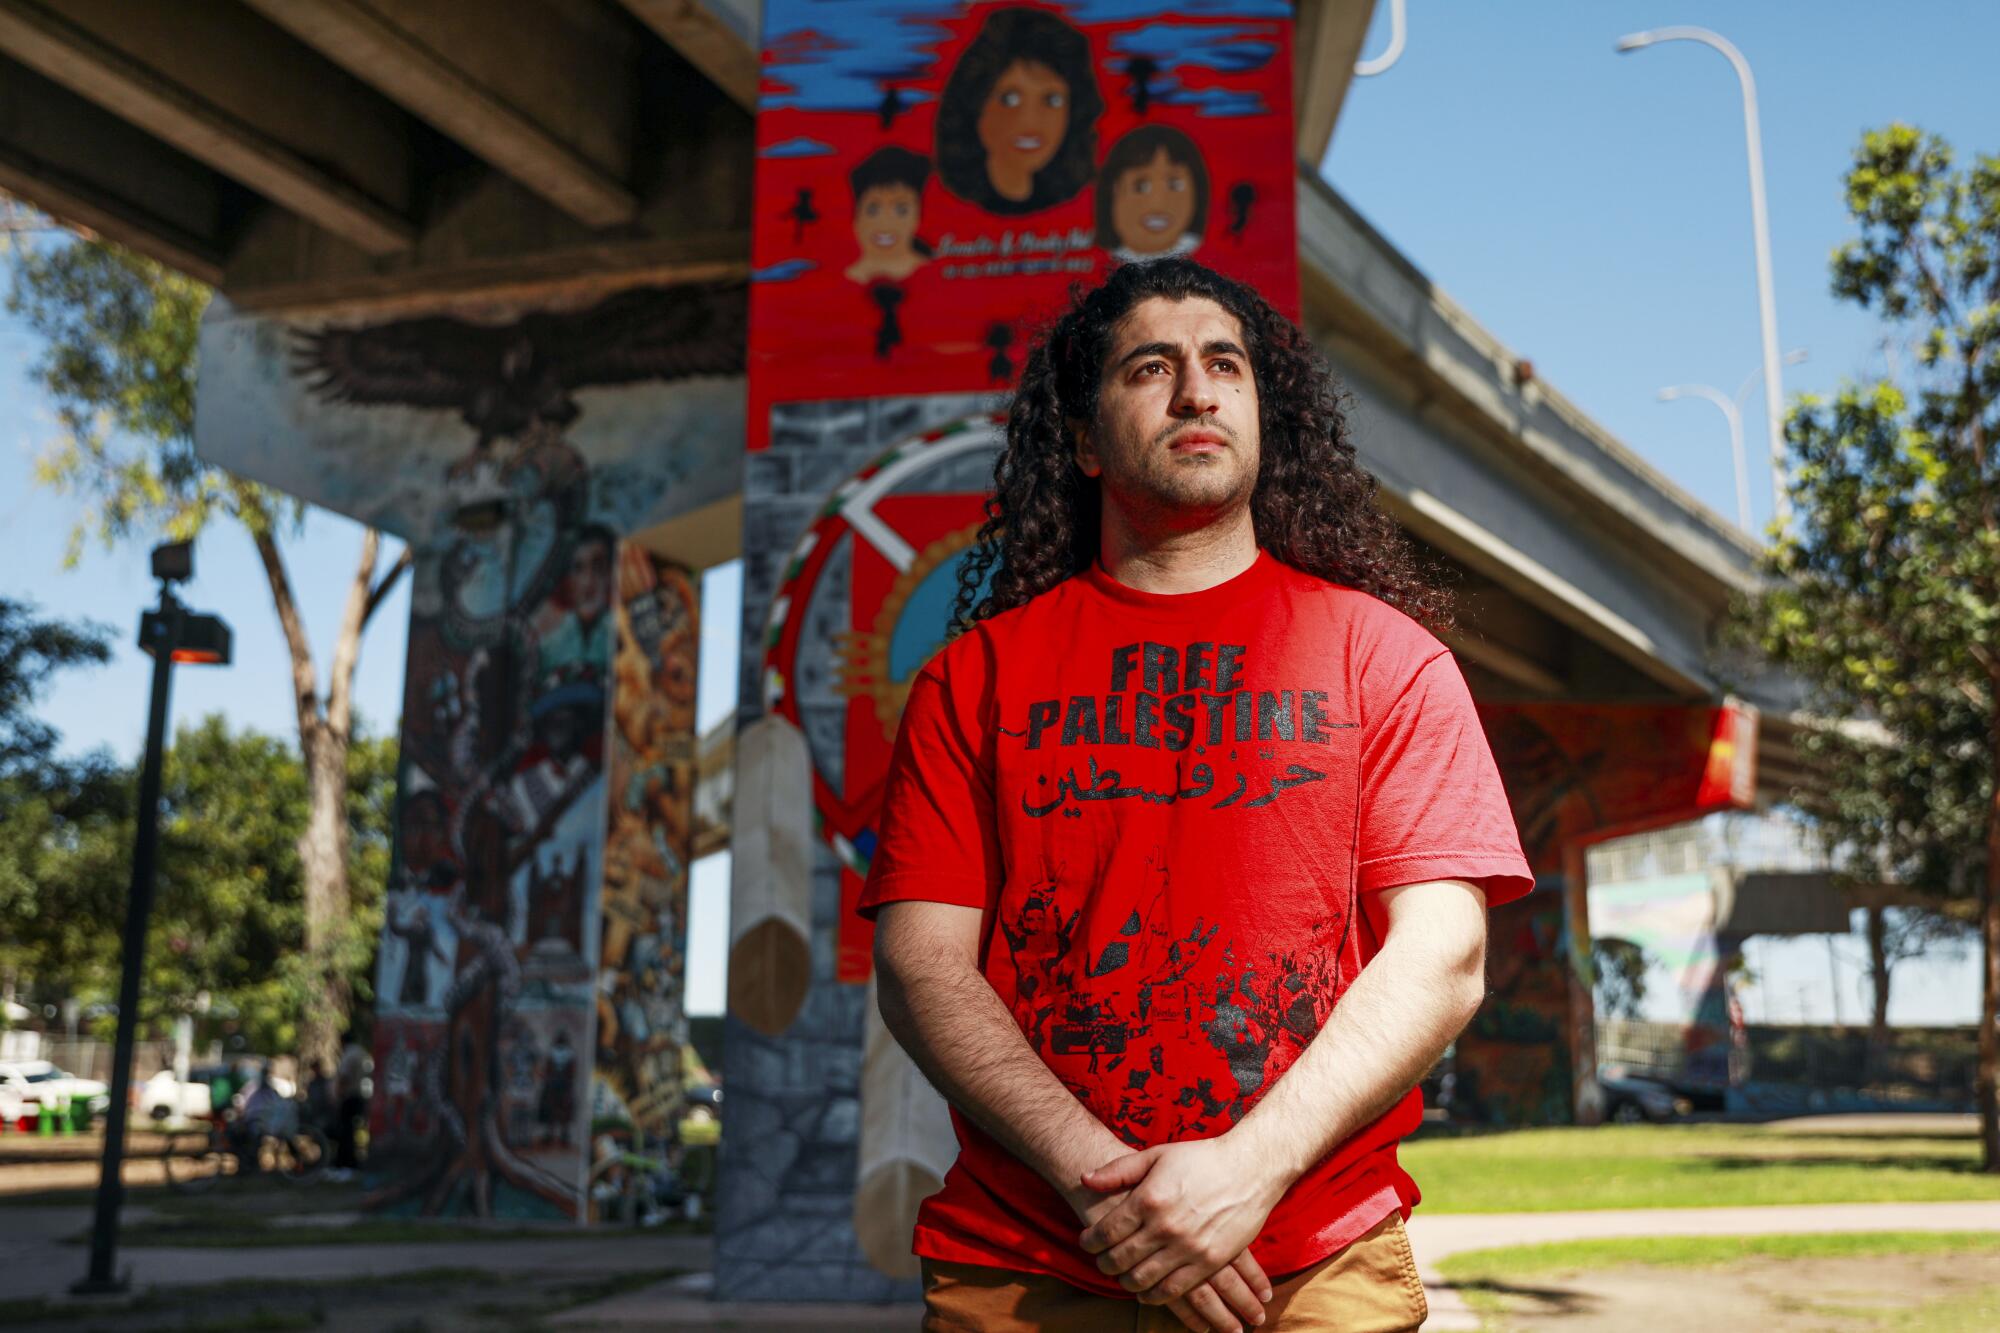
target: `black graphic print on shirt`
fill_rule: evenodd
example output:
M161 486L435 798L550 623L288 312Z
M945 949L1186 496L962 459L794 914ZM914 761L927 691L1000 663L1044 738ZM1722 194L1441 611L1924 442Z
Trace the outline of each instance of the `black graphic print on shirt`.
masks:
M1033 1048L1112 1131L1134 1146L1217 1134L1236 1122L1303 1050L1327 1019L1343 986L1340 965L1351 909L1312 923L1307 935L1292 947L1252 954L1198 912L1180 929L1167 925L1172 873L1157 852L1147 863L1154 890L1130 911L1114 938L1087 942L1081 933L1083 889L1054 877L1035 884L1020 896L998 924L1017 977L1012 1013Z

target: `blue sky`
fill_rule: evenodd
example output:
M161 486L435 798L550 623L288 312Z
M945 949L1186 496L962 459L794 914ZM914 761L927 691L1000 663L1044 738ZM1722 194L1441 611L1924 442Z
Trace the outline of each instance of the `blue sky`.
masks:
M1880 3L1746 4L1709 0L1411 0L1408 51L1388 74L1354 81L1324 168L1331 182L1426 274L1573 401L1719 513L1734 516L1734 491L1723 418L1705 403L1655 401L1660 386L1699 381L1734 391L1760 358L1740 101L1733 73L1717 53L1683 42L1620 56L1611 47L1623 32L1678 23L1714 27L1741 46L1759 81L1781 343L1811 356L1786 370L1787 392L1829 392L1844 376L1879 372L1884 362L1874 322L1829 296L1826 257L1848 233L1839 182L1861 131L1899 118L1944 134L1962 154L2000 151L1989 64L2000 43L2000 6L1956 3L1912 7L1889 22ZM25 376L37 346L15 320L0 314L0 593L113 624L121 648L115 664L62 681L47 708L73 750L105 745L129 758L142 740L145 660L129 647L139 609L152 595L142 550L88 551L73 572L60 565L75 506L32 485L31 462L54 423ZM174 714L185 721L211 711L281 735L291 728L282 642L246 539L225 529L203 541L190 602L228 617L238 632L235 668L178 672ZM1770 983L1747 999L1752 1015L1832 1017L1832 975L1845 975L1843 1013L1851 1019L1862 993L1820 939L1755 945ZM291 560L322 664L359 539L352 523L315 514ZM391 728L398 714L408 596L400 595L379 614L362 658L358 706L375 728ZM692 1008L711 1012L720 1005L725 857L698 868L690 981ZM1899 981L1899 1021L1971 1021L1976 990L1969 964L1910 967ZM733 686L736 578L729 567L711 579L703 664L705 720L727 711ZM1769 475L1752 452L1754 520L1769 516ZM1364 51L1387 43L1386 0ZM1753 397L1745 424L1754 451L1761 415Z

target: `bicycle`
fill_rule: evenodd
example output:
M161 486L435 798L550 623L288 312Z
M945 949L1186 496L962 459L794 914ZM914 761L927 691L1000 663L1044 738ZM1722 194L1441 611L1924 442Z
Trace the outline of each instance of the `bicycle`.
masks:
M254 1134L243 1129L238 1121L215 1115L206 1118L206 1127L175 1132L168 1137L164 1164L168 1185L178 1193L204 1193L224 1178L271 1174L289 1185L303 1185L322 1176L333 1156L328 1138L317 1126L300 1123L295 1110L288 1116L273 1117Z

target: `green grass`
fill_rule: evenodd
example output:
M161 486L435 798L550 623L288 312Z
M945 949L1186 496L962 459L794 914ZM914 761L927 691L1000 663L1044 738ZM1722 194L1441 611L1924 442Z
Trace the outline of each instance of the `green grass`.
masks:
M1967 1231L1963 1232L1871 1232L1831 1234L1622 1238L1508 1246L1453 1254L1440 1261L1438 1269L1450 1283L1463 1287L1634 1265L1698 1268L1728 1265L1752 1259L1860 1258L1885 1255L1952 1254L2000 1254L2000 1233Z
M1419 1183L1426 1213L1480 1213L1854 1202L2000 1200L2000 1177L1978 1172L1978 1144L1973 1137L1790 1133L1757 1126L1699 1124L1693 1125L1539 1129L1418 1138L1401 1146L1400 1161Z

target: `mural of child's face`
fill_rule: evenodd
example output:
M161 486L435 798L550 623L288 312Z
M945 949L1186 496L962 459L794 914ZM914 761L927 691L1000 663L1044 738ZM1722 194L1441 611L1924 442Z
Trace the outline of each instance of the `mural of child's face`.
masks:
M854 231L863 256L897 254L908 249L919 225L920 201L917 191L900 182L870 187L863 192L855 208Z
M1191 225L1197 203L1191 169L1171 159L1165 148L1158 149L1148 163L1122 171L1113 186L1112 225L1122 245L1140 255L1170 250Z
M1067 134L1070 111L1070 89L1066 80L1047 65L1031 60L1017 60L1004 70L982 106L977 125L978 138L987 155L988 176L995 189L1006 199L1025 199L1033 190L1033 175L1052 160Z

